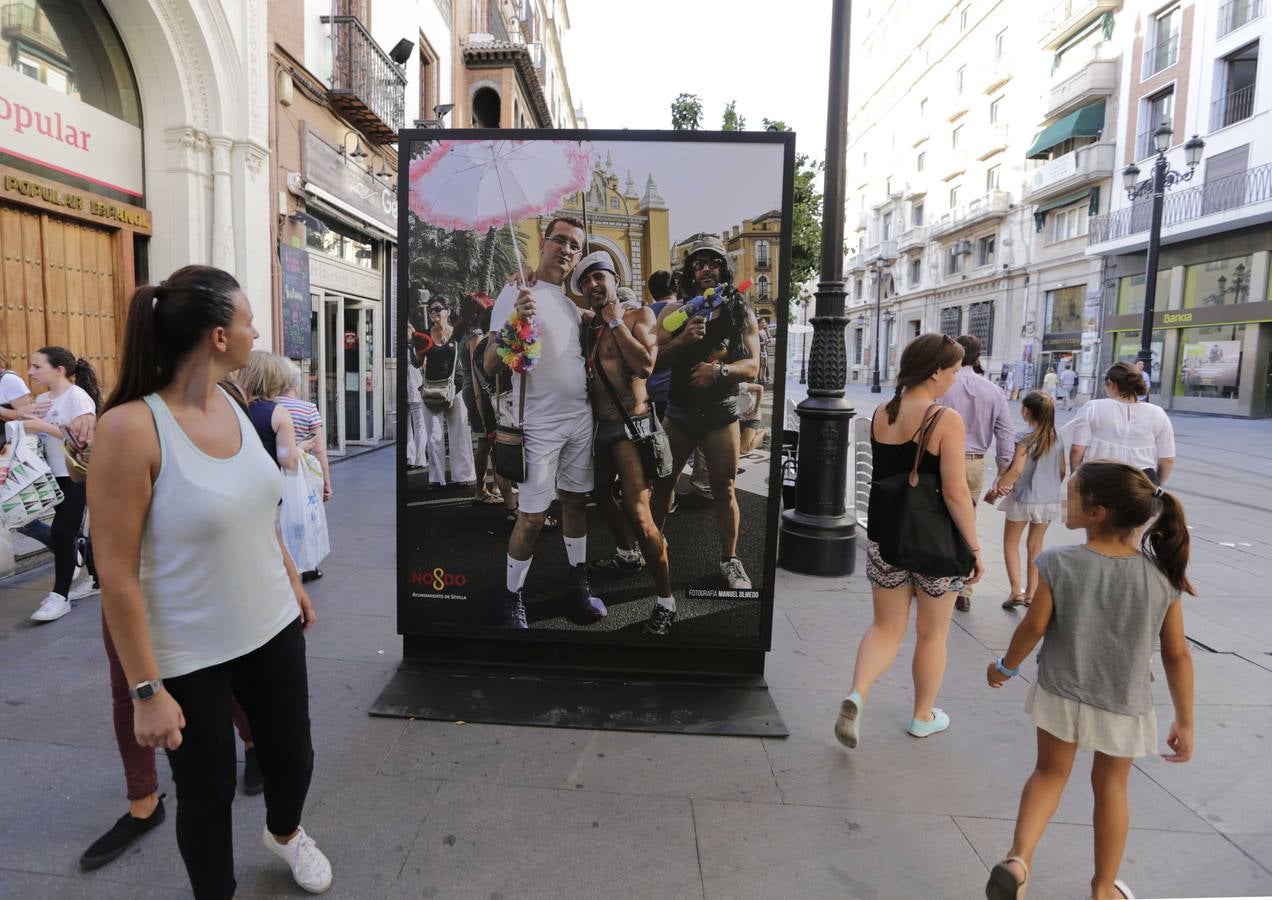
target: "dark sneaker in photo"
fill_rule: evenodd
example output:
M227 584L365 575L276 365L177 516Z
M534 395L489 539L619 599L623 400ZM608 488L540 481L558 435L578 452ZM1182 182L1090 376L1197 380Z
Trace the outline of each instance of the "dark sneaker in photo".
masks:
M637 550L634 557L626 556L616 551L613 555L590 562L589 567L595 572L608 574L620 572L628 573L640 571L647 563L641 552Z
M506 628L521 629L528 629L528 625L522 590L516 591L506 591L503 602L501 626Z
M644 633L654 635L664 636L669 634L676 615L675 611L666 608L656 603L643 629Z
M571 574L572 587L569 594L574 613L583 621L595 621L605 617L608 611L603 601L592 593L587 565L581 564L573 567Z
M90 871L106 864L117 858L140 837L163 822L166 815L163 799L165 795L161 794L155 809L149 817L142 819L126 814L119 819L112 828L90 846L80 858L81 871Z
M259 794L263 791L264 779L259 763L255 746L245 749L245 757L243 781L243 793L250 796Z

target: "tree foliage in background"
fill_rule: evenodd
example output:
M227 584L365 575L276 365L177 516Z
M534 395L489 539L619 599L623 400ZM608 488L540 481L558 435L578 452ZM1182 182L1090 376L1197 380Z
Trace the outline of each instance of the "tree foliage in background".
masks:
M671 120L672 128L676 130L696 130L700 128L702 115L702 104L700 99L696 94L682 93L671 103Z
M428 327L419 290L427 289L432 297L443 296L457 309L460 297L472 292L482 292L494 297L508 276L516 271L516 258L508 228L491 228L484 236L472 231L450 231L421 223L412 214L408 251L408 272L411 295L406 308L413 321ZM523 257L526 251L524 235L517 231L517 238Z
M797 154L794 180L791 276L791 283L797 292L796 303L806 294L800 287L819 272L822 232L821 228L823 196L818 187L818 177L824 166L823 162L811 158L806 154ZM766 119L762 120L765 131L782 132L791 130L783 121Z
M731 100L727 105L724 111L722 125L721 127L723 131L741 131L745 129L745 118L738 115L736 108L736 100Z

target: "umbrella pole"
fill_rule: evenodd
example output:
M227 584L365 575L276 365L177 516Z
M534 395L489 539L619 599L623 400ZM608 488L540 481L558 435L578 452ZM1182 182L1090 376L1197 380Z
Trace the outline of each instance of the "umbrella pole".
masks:
M520 288L525 286L523 274L524 264L522 260L515 230L507 203L498 166L494 166L494 170L500 187L501 199L504 205L511 239L517 264L516 280Z

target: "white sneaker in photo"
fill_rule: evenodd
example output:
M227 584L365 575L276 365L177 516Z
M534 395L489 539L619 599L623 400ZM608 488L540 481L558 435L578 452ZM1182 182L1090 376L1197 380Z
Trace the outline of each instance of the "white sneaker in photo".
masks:
M100 587L94 585L92 576L88 576L77 583L73 585L68 595L68 599L72 601L77 601L88 598L100 591Z
M55 592L50 592L42 602L40 606L30 618L36 622L49 622L57 620L71 611L72 607L68 598Z
M315 842L301 828L293 839L286 844L279 844L267 827L263 832L263 842L267 849L287 862L292 872L295 882L303 889L311 893L323 893L330 888L332 881L332 871L329 861L317 847Z
M720 562L720 571L729 589L737 590L744 589L748 590L752 588L752 583L738 557L731 557Z

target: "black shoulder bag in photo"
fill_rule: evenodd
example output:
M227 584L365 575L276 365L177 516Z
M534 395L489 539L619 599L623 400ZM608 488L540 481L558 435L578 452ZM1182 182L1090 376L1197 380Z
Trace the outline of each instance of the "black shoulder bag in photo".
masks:
M975 568L975 556L956 525L944 500L940 473L920 472L919 466L929 439L946 408L942 408L927 420L916 439L917 445L913 467L908 471L872 481L868 509L868 537L877 543L881 557L892 566L930 577L965 577Z
M519 410L516 422L503 423L499 421L498 409L496 413L495 439L492 450L495 470L498 475L518 484L523 483L527 480L527 465L525 457L524 434L526 375L522 373L519 390ZM495 383L496 403L499 392L499 374Z
M623 419L628 436L637 449L645 476L651 482L668 477L672 470L672 456L668 437L661 427L653 410L652 402L647 401L650 432L642 434L636 423L629 414L605 372L598 352L594 351L593 368ZM596 345L599 351L599 339Z

